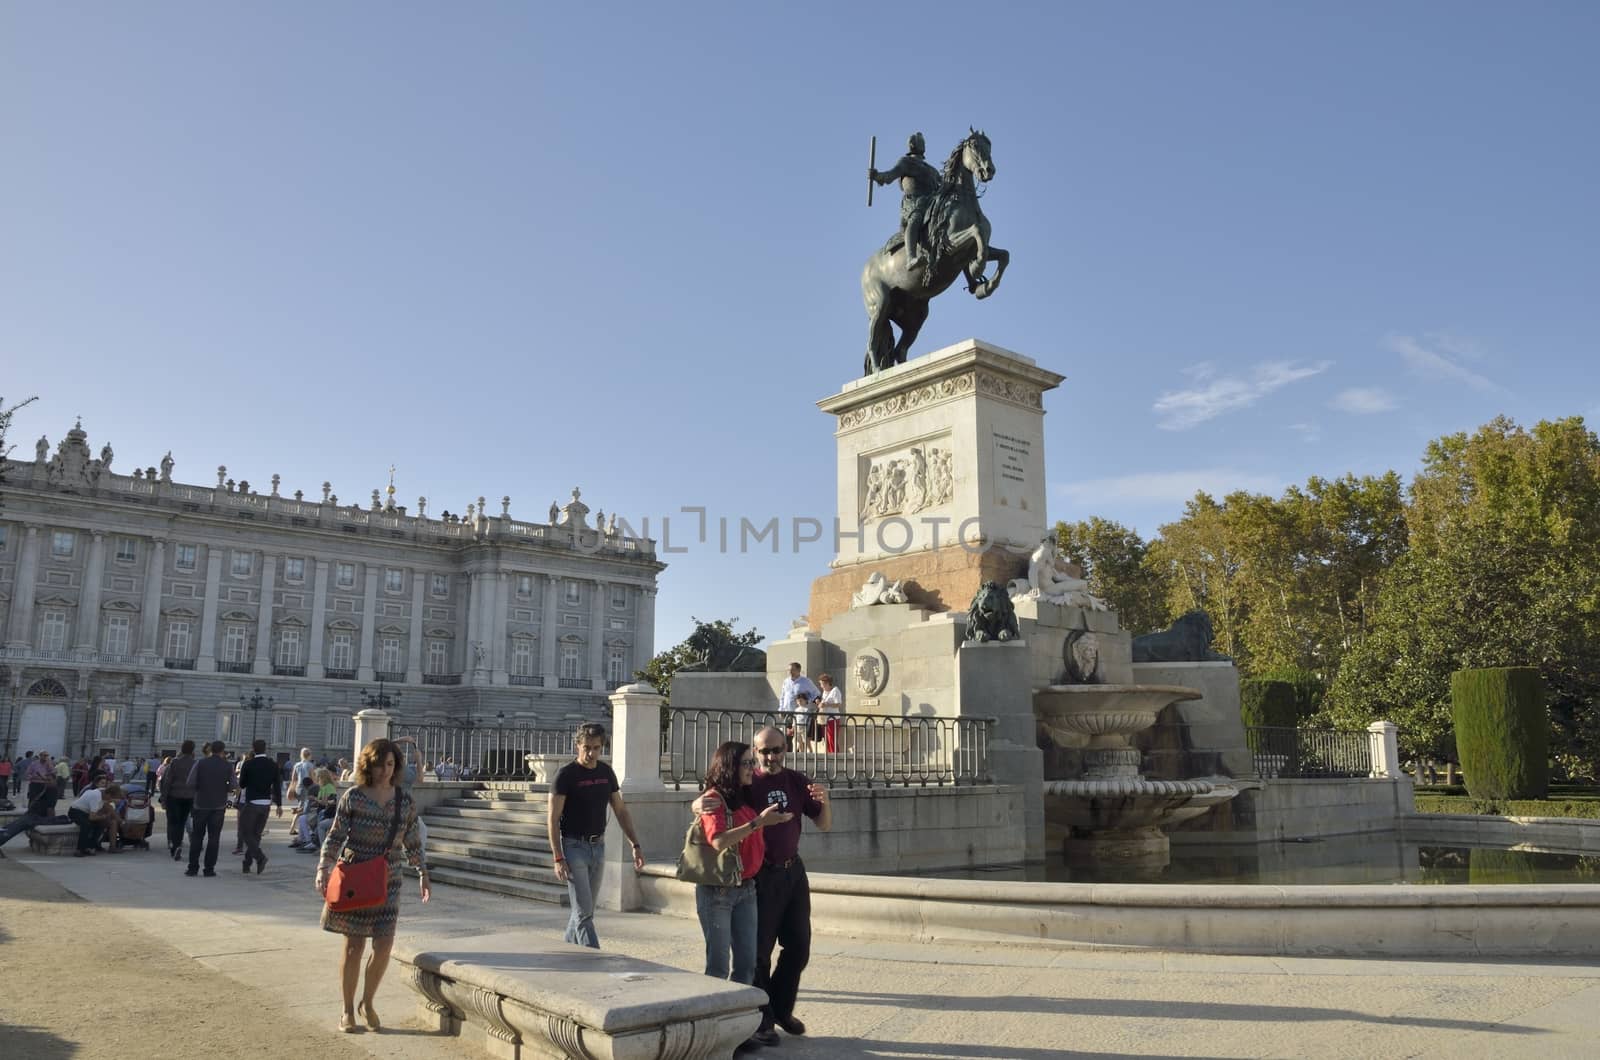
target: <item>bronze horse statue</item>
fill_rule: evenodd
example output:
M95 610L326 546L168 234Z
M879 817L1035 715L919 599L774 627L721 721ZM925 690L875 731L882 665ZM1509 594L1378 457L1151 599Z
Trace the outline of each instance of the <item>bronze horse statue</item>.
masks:
M969 129L969 135L956 146L941 170L942 185L932 196L925 225L931 254L915 268L908 268L903 233L897 235L867 261L861 279L865 307L869 318L869 338L863 373L867 376L905 362L908 351L928 316L930 302L964 274L968 291L983 300L996 290L1009 262L1009 252L990 244L990 226L980 207L976 183L988 183L995 174L990 142L984 132ZM987 279L984 274L990 261L997 265L995 274ZM900 336L896 341L891 325L899 326Z

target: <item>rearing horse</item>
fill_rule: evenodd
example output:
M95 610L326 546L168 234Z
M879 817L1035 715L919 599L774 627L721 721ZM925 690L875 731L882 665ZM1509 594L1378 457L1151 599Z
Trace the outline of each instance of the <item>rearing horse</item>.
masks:
M995 175L988 138L982 131L969 130L969 135L953 150L942 170L943 183L928 206L927 237L932 251L928 259L913 270L906 267L907 250L898 236L869 258L862 273L863 298L869 319L869 340L863 369L866 376L903 362L929 313L929 302L964 274L969 292L983 300L996 290L1009 262L1009 252L989 244L990 226L979 205L975 182L989 182ZM991 279L984 275L989 262L996 262L997 270ZM891 325L898 325L901 334L896 342Z

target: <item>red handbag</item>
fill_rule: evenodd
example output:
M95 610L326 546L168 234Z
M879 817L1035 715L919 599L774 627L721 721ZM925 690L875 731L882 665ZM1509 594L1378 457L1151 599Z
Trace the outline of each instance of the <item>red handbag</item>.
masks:
M378 906L386 903L388 886L388 855L394 843L400 821L402 794L397 788L395 795L395 813L381 855L359 861L353 860L353 854L347 846L329 876L324 894L328 908L335 912L349 912Z

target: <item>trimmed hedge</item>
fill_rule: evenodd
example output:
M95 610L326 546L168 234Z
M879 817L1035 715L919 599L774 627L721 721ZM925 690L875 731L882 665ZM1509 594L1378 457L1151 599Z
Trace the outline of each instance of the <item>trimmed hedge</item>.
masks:
M1289 682L1259 679L1248 679L1240 683L1241 718L1245 727L1259 727L1263 726L1293 728L1297 725L1299 718L1294 687Z
M1549 727L1542 683L1538 671L1530 666L1459 670L1451 675L1452 711L1456 744L1468 791L1478 798L1516 799L1543 798L1548 792L1548 747Z
M1291 685L1294 692L1298 719L1302 720L1313 716L1320 710L1326 693L1325 684L1312 672L1295 666L1282 666L1269 669L1256 675L1259 679L1285 682Z
M1420 813L1463 814L1505 816L1600 819L1600 799L1503 800L1424 794L1417 794L1415 798L1415 810Z

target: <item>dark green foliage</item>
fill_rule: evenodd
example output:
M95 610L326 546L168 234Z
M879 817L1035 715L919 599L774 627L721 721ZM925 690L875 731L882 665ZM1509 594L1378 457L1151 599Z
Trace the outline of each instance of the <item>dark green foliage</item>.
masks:
M1533 852L1525 851L1478 848L1469 851L1469 884L1533 884L1539 882Z
M1299 719L1294 686L1285 681L1248 679L1240 682L1241 719L1246 727L1295 727Z
M1501 800L1427 794L1418 794L1415 798L1415 810L1420 813L1458 814L1533 817L1600 819L1600 798L1573 798L1542 800Z
M1475 797L1504 799L1544 798L1548 790L1548 753L1549 729L1542 682L1537 669L1529 666L1460 670L1451 674L1450 689L1456 744L1469 792Z
M1321 709L1326 690L1325 683L1312 671L1293 666L1280 666L1271 668L1255 676L1260 679L1288 683L1293 689L1297 719L1302 721L1313 716Z

